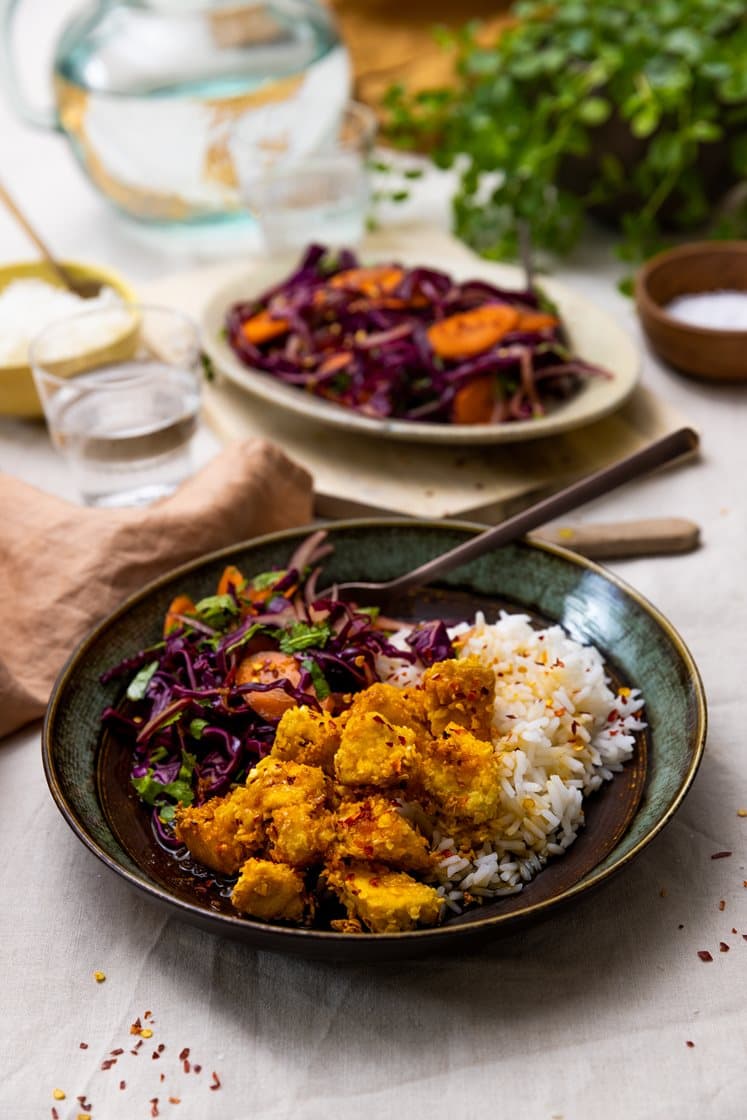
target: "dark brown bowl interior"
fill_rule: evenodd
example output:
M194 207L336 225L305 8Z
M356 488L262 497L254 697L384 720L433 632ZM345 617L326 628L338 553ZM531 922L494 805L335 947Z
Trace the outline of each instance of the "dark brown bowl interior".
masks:
M747 380L747 330L723 330L690 325L675 319L663 309L678 296L726 289L747 291L747 241L701 242L684 245L657 255L644 265L637 275L635 295L638 313L652 348L668 363L677 369L701 377L729 380Z

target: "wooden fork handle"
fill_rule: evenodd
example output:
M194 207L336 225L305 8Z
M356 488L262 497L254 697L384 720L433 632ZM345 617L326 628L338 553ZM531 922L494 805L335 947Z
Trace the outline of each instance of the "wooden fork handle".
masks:
M557 524L536 530L529 534L530 539L560 545L590 558L609 559L648 555L689 552L698 547L700 540L699 527L692 521L680 518L653 518L609 523Z

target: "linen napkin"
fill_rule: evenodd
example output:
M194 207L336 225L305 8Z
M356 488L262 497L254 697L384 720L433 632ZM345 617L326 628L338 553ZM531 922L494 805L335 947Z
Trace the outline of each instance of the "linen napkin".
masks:
M145 509L84 509L47 494L9 475L0 475L0 738L43 714L54 680L73 648L99 619L154 577L201 554L268 532L305 524L312 518L312 478L270 442L258 439L231 444L171 496Z

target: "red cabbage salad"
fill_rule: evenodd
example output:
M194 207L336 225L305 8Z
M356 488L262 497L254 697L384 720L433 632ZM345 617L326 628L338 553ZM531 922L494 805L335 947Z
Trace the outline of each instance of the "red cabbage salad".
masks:
M200 804L245 780L248 770L270 752L279 720L288 708L301 704L335 713L347 707L351 695L380 680L376 663L424 666L455 656L443 621L421 623L411 630L405 650L392 645L388 636L402 625L334 597L318 597L319 561L332 550L321 530L302 543L282 570L265 571L247 579L234 565L225 568L215 594L196 602L186 595L176 596L166 613L162 640L108 670L100 679L128 681L122 704L105 709L101 722L132 750L131 782L140 800L152 810L154 830L166 847L179 848L172 826L176 805Z
M562 324L554 308L538 290L505 290L480 280L457 282L446 273L427 267L408 268L398 264L363 266L352 251L309 246L293 273L255 299L234 304L228 310L225 323L226 339L244 365L267 372L285 383L374 419L395 418L446 424L494 424L543 417L551 403L568 399L588 377L611 375L571 353Z

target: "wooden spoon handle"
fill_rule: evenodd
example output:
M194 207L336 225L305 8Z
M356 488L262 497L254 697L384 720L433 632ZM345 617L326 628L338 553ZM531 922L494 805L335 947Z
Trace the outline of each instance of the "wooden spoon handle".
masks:
M557 525L539 529L529 534L530 539L560 545L591 558L615 558L672 553L688 552L698 547L700 536L699 527L690 520L678 518L653 518L610 523Z
M1 182L0 184L0 200L6 207L39 251L42 256L54 271L63 285L67 288L74 290L74 286L71 282L69 277L61 265L57 262L48 248Z

